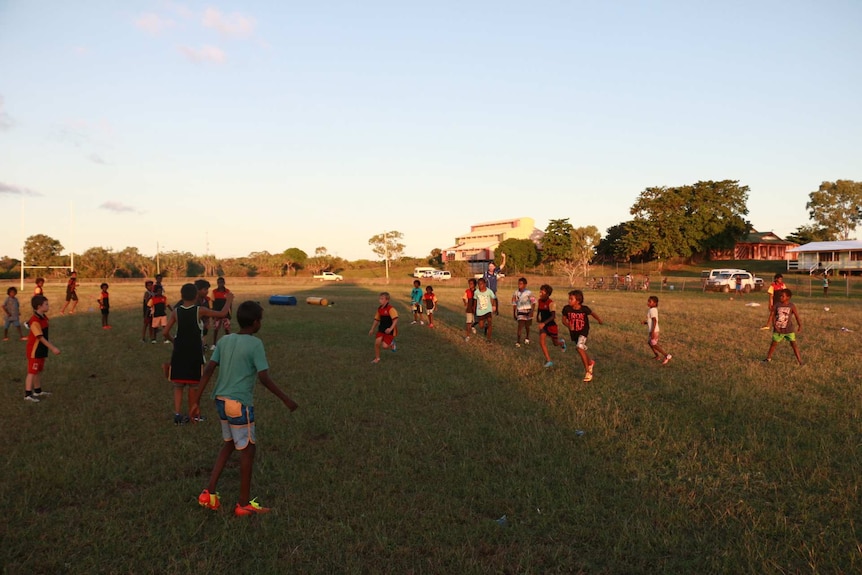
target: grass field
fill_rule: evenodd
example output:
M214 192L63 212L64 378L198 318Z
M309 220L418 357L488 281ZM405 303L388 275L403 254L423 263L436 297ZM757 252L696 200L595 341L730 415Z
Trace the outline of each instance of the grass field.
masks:
M252 494L275 512L248 520L231 516L239 485L238 457L226 469L219 488L227 508L213 513L196 505L221 443L212 405L203 405L209 420L197 426L173 426L170 384L161 378L159 365L169 359L169 346L140 343L139 285L112 288L112 331L101 331L97 312L87 310L98 288L85 285L80 314L60 317L59 287L52 290L51 337L63 354L48 358L43 387L55 394L37 405L23 402L24 343L11 340L0 345L4 398L0 412L9 432L0 449L0 563L5 574L74 573L849 573L862 572L862 395L860 391L862 312L857 299L794 296L804 325L799 341L805 366L798 367L787 344L778 348L771 364L762 364L770 334L758 329L767 317L764 294L740 300L693 291L661 293L662 342L675 358L664 368L654 362L645 341L646 293L587 292L587 302L607 323L592 326L589 351L597 361L595 381L586 385L577 353L550 350L556 367L546 370L537 344L515 349L511 307L504 304L491 345L475 338L464 343L460 282L435 287L443 307L437 331L401 323L399 349L374 366L370 328L380 285L267 285L263 282L228 282L238 299L267 300L272 293L294 293L302 302L297 307L266 307L261 339L265 342L274 378L301 406L292 414L260 386L256 392L258 450ZM407 317L408 284L390 286L398 311ZM331 308L303 304L306 295L323 295L336 302ZM563 302L567 288L560 282L554 295ZM513 287L507 283L501 295L507 303Z

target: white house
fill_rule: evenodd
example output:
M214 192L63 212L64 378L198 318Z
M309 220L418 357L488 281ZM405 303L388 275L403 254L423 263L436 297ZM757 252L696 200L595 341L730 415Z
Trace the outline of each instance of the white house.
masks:
M788 261L788 270L795 271L807 271L811 273L820 273L824 272L835 273L842 271L862 271L862 241L855 240L812 242L788 250L786 251L797 259Z

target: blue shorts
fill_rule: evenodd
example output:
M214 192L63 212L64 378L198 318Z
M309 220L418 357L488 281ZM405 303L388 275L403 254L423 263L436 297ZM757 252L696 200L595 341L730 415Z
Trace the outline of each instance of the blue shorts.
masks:
M9 330L7 329L11 326L20 327L20 321L18 318L14 318L10 316L11 317L6 317L4 321L4 329Z
M215 401L216 408L221 424L223 438L225 442L233 442L237 450L242 450L248 446L249 442L256 443L254 418L254 406L247 406L238 401L218 396Z

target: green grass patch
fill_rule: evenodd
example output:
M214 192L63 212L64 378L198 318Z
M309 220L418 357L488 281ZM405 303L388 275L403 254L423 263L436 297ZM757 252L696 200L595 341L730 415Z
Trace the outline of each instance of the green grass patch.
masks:
M799 340L805 366L797 367L788 346L779 347L770 365L760 363L770 343L764 294L740 300L692 291L661 294L662 343L675 358L665 367L656 364L645 342L646 293L589 291L586 300L607 323L593 326L588 346L597 363L594 382L582 384L583 369L576 351L550 350L556 367L546 370L537 344L514 348L515 324L507 304L494 326L494 343L463 339L462 282L434 286L442 305L438 330L409 325L409 283L389 286L401 318L398 353L384 352L381 364L372 365L373 341L368 335L381 285L302 285L228 282L240 301L293 292L301 301L297 307L267 306L260 338L265 342L274 378L301 406L293 415L260 386L256 394L258 449L252 495L276 511L266 516L240 520L230 513L239 491L238 457L225 469L219 489L226 507L216 513L195 504L222 442L213 408L203 405L209 420L197 426L173 426L171 386L159 374L170 347L140 343L139 286L112 288L112 331L100 330L98 314L82 302L80 314L60 317L60 294L52 294L51 335L63 354L48 358L43 386L55 394L36 406L23 402L24 342L1 342L0 359L5 400L0 409L7 431L0 460L0 562L5 573L646 573L846 573L862 571L859 522L862 512L859 355L862 314L857 301L829 297L794 297L804 324ZM304 304L306 295L324 296L336 303L329 308ZM565 300L566 286L558 284L557 301Z

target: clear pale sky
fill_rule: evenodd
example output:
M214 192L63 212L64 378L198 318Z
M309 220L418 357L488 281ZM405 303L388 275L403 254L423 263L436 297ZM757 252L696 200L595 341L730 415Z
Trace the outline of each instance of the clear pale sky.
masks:
M366 240L387 229L404 232L408 256L426 256L433 247L448 248L472 223L521 216L533 217L540 229L551 219L568 218L574 226L596 225L601 231L630 218L629 209L644 187L683 185L709 179L736 179L750 187L749 218L756 229L785 235L809 221L804 203L823 180L862 179L862 2L856 0L795 1L445 1L277 1L221 2L0 0L0 255L19 256L23 237L43 232L78 253L96 245L119 250L132 245L149 255L161 248L227 257L298 247L311 254L318 245L346 259L374 258Z

